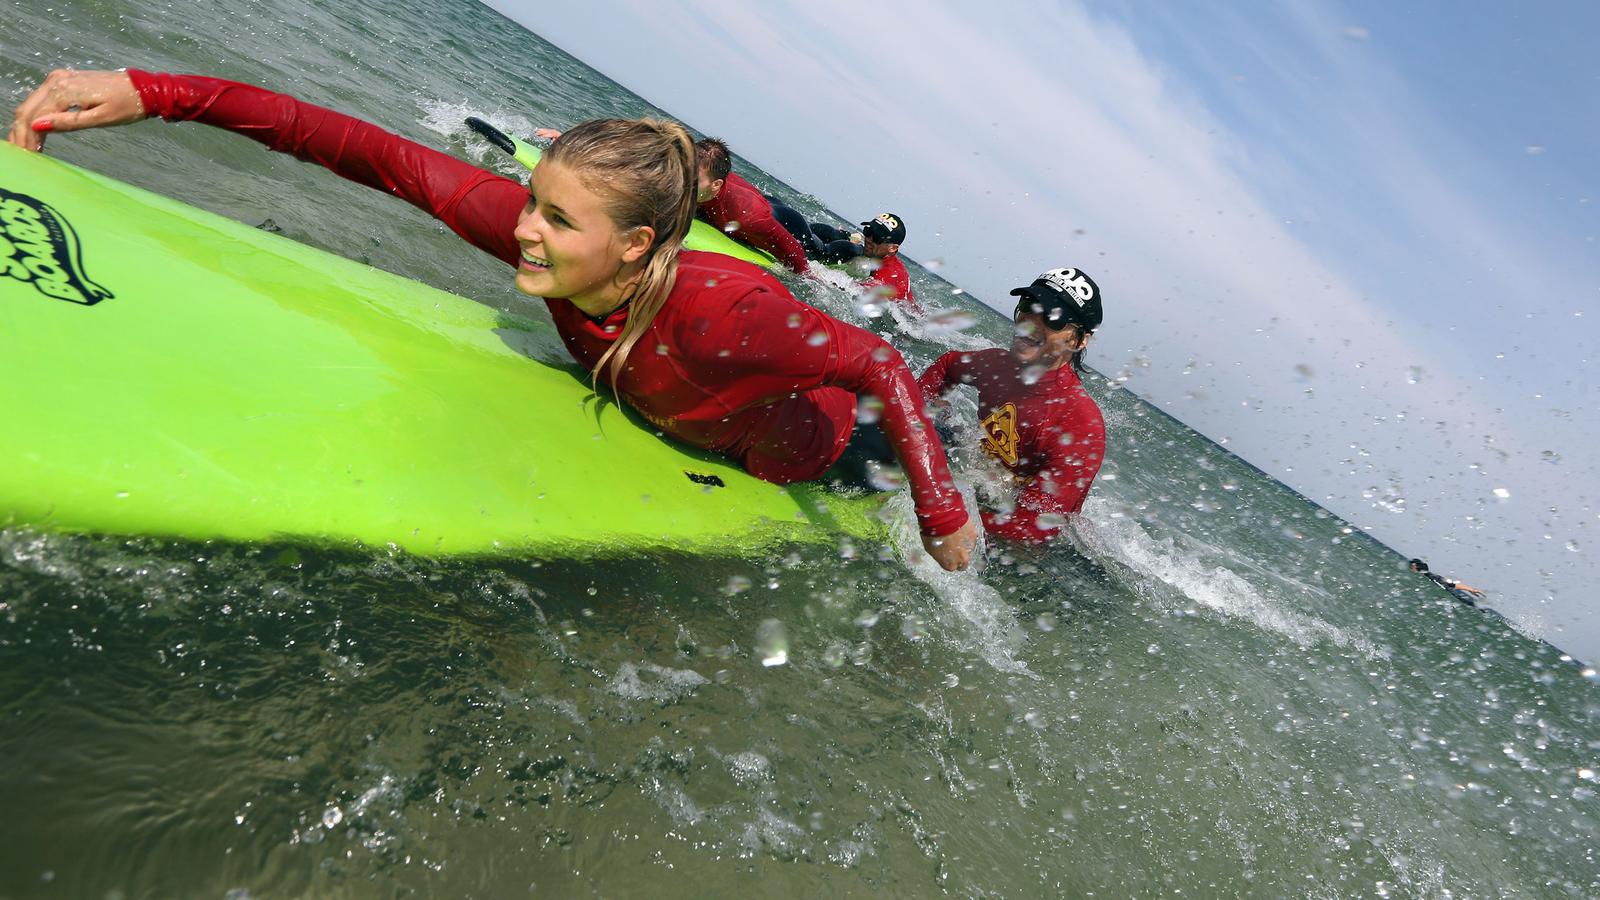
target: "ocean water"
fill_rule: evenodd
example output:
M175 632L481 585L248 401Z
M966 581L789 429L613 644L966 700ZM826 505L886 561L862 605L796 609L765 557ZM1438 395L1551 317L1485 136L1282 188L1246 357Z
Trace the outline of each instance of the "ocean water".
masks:
M0 897L557 896L1600 896L1600 695L1593 670L1406 572L1401 557L1104 379L1089 379L1109 421L1109 460L1066 547L993 550L980 572L949 575L906 561L907 534L886 545L780 549L756 560L653 555L594 564L552 558L443 562L375 551L0 532ZM460 124L471 113L521 132L600 115L666 114L487 8L467 0L397 3L0 0L0 93L13 105L49 68L132 65L253 80L349 111L489 166L504 165ZM51 139L50 153L210 209L488 303L543 315L510 287L508 274L409 207L203 126L144 125ZM919 367L944 348L1004 343L1007 323L930 271L913 267L925 320L878 309L842 287L793 283L801 297L891 337ZM740 170L818 217L829 215L812 198L741 161ZM990 474L968 451L958 470L980 486Z

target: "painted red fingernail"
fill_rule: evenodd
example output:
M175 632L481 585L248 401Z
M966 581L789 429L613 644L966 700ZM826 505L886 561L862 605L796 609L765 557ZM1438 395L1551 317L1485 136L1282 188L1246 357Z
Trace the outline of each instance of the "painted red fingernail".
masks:
M53 123L48 120L41 119L33 123L31 127L36 133L45 133L53 130Z

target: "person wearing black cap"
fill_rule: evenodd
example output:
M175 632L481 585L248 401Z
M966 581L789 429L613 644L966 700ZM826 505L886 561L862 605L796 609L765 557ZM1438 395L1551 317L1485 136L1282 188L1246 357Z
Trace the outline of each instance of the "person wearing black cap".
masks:
M801 213L770 196L774 217L802 244L811 259L830 264L846 263L864 257L871 273L859 283L884 299L904 303L920 311L920 306L914 298L907 269L897 254L907 234L902 217L885 212L861 224L861 232L851 233L824 223L807 223Z
M1016 334L1010 349L946 352L917 380L929 405L961 384L977 388L983 435L980 448L1009 471L1018 489L1009 509L982 509L982 520L989 534L1018 541L1045 542L1055 536L1082 504L1104 458L1105 430L1102 414L1079 380L1086 345L1103 318L1101 295L1096 283L1079 269L1063 268L1046 271L1028 285L1009 292L1019 298L1014 316Z
M879 293L882 298L907 304L914 309L921 310L913 295L907 270L897 254L907 233L902 219L896 214L884 213L862 224L863 256L876 262L869 277L860 284Z

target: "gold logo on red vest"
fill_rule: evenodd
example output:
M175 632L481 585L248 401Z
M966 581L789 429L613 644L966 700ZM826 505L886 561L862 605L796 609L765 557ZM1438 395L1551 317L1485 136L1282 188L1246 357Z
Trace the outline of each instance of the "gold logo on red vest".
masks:
M992 412L989 416L982 420L981 425L985 435L981 443L981 450L1009 466L1017 463L1019 458L1018 447L1016 407L1011 403L1007 403Z

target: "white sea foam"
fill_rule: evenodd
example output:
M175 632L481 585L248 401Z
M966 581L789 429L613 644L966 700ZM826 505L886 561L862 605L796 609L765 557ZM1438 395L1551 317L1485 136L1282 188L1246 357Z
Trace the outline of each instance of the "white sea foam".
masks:
M522 178L527 174L524 168L468 128L464 121L470 116L481 118L505 132L525 140L530 140L536 125L520 114L498 110L484 110L463 102L451 102L425 98L419 104L425 113L419 125L449 139L465 141L474 163L512 178Z
M973 551L974 569L947 573L924 550L909 490L904 490L892 497L887 505L892 542L910 572L933 590L943 605L934 611L940 621L939 634L956 645L977 653L998 671L1032 675L1025 662L1015 657L1024 642L1023 632L1014 619L1011 606L996 590L985 583L976 565L983 558L983 532L979 530L979 544ZM975 512L978 508L970 486L961 485L968 509Z
M1133 518L1112 516L1114 501L1091 495L1080 518L1073 523L1073 534L1080 546L1102 561L1112 561L1142 577L1164 585L1193 602L1226 616L1246 620L1260 629L1285 637L1304 649L1324 640L1356 651L1369 658L1387 658L1388 653L1362 635L1350 632L1308 613L1284 608L1283 604L1233 570L1206 562L1196 548L1179 544L1190 539L1184 535L1153 537ZM1160 599L1149 592L1141 592L1149 599ZM1315 590L1309 586L1299 585L1301 590Z
M649 700L664 704L675 703L691 695L702 685L708 683L708 679L691 669L673 669L649 663L636 664L622 663L609 685L610 691L628 700Z

